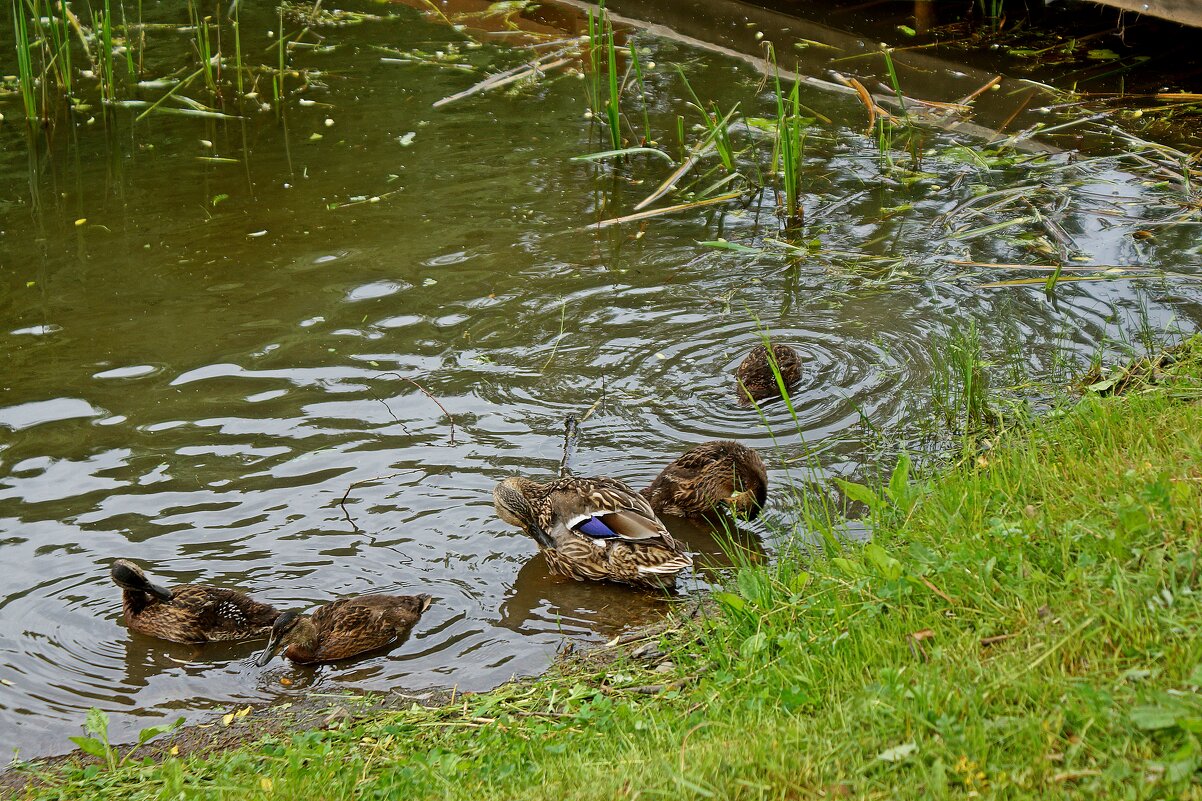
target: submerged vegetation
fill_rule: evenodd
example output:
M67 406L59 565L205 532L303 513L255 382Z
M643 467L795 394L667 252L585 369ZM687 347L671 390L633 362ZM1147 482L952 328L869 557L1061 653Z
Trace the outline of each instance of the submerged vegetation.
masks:
M137 110L139 120L151 113L171 113L220 119L234 117L262 107L269 100L264 85L271 84L270 101L278 108L284 99L291 50L314 46L321 40L311 30L331 16L314 5L297 31L285 32L282 4L279 30L269 32L274 63L252 63L243 42L238 3L230 4L228 17L222 12L226 5L218 3L210 15L198 0L187 0L188 25L144 21L142 3L127 9L125 0L104 0L102 5L91 5L88 17L79 17L66 2L43 0L12 0L12 14L18 70L17 83L27 123L45 126L94 119L97 105L105 112L119 108ZM312 72L296 76L305 82L313 76Z
M26 796L145 799L191 795L250 798L604 798L647 797L756 799L808 796L926 798L963 794L992 799L1058 792L1073 797L1176 797L1197 785L1202 756L1196 733L1202 716L1202 653L1193 634L1202 624L1199 584L1202 537L1202 417L1194 398L1202 380L1198 347L1178 348L1175 371L1144 391L1105 398L1092 394L1059 414L1011 433L984 457L941 476L915 481L902 464L882 490L855 485L871 511L874 541L823 551L799 530L775 563L738 565L713 605L631 643L570 661L548 677L459 698L435 709L415 706L331 717L327 728L273 736L223 752L176 756L164 747L158 760L88 769L68 765L32 770Z

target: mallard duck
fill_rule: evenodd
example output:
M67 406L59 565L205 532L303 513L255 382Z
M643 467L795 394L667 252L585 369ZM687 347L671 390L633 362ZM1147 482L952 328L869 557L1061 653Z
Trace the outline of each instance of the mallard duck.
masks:
M292 610L282 613L272 626L268 646L256 661L259 666L266 665L281 648L288 659L301 664L332 662L387 648L403 638L433 602L431 596L422 594L413 596L395 595L365 595L342 599L320 606L308 615Z
M782 393L771 364L768 347L760 343L752 349L735 370L736 385L741 405L749 405L753 402L782 397ZM786 345L777 344L772 346L771 354L783 381L786 390L790 390L801 381L801 360L796 350Z
M239 640L265 635L280 613L272 606L258 602L238 591L201 585L183 585L168 589L150 582L141 568L126 559L116 559L111 566L111 578L123 591L123 610L128 627L143 634L175 642L190 643Z
M679 573L692 565L692 559L675 541L644 498L616 479L567 477L541 484L521 477L511 477L499 483L492 491L496 510L503 520L522 529L534 538L545 555L550 572L580 580L604 580L645 587L671 588Z
M726 511L749 520L758 515L767 498L767 467L757 452L739 443L731 441L710 441L692 448L672 462L641 493L657 513L693 519L703 518L717 511Z

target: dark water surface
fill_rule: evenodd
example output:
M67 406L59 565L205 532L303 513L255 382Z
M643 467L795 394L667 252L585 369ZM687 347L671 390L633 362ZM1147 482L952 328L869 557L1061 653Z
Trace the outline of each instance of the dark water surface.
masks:
M1105 149L1085 156L1054 152L1017 167L978 161L983 142L931 133L919 180L885 177L856 98L803 87L802 102L830 117L808 139L807 242L893 260L872 262L818 255L798 261L698 246L719 237L758 246L778 233L770 193L752 200L595 232L587 224L631 209L670 169L652 160L617 169L568 159L606 146L585 117L584 80L566 77L515 93L486 93L434 110L430 104L481 78L434 66L385 62L373 45L433 52L464 39L403 6L371 6L394 19L323 31L333 51L295 53L293 66L319 71L279 118L269 110L239 122L156 115L134 125L131 111L28 139L11 96L0 107L0 349L0 745L28 756L62 750L91 705L113 712L116 739L165 716L311 692L449 686L478 690L545 667L564 638L604 638L663 613L656 596L550 578L531 541L493 516L490 487L513 472L547 478L559 468L565 415L585 416L576 472L614 475L641 486L683 448L711 438L735 438L765 451L777 481L814 445L827 472L847 475L865 467L871 427L887 430L922 412L936 343L953 326L976 322L996 363L1017 360L1034 376L1047 376L1062 356L1088 356L1108 339L1133 340L1140 328L1195 330L1199 321L1197 226L1164 226L1150 239L1131 234L1183 208L1181 193ZM164 585L192 581L239 587L280 606L304 606L362 592L430 592L437 600L406 644L390 653L316 670L250 664L259 643L198 649L130 635L107 566L117 556L141 560ZM952 232L1027 215L1022 205L947 223L941 216L976 194L1043 175L1066 196L1060 218L1085 263L1166 267L1186 276L1060 284L1054 306L1038 287L981 288L982 283L1016 274L973 270L953 261L1048 263L1025 242L1000 235L953 240ZM774 116L772 100L747 64L642 33L635 40L650 67L651 123L673 155L677 113L695 121L674 68L682 66L699 95L752 116ZM736 406L730 371L758 336L756 319L806 357L796 425L781 405L759 413ZM522 60L523 54L489 43L463 52L462 61L492 71ZM770 554L773 524L794 519L779 493L768 514L745 534ZM246 11L258 57L274 15ZM701 553L719 551L708 531L684 528L680 536ZM706 586L689 576L682 592Z

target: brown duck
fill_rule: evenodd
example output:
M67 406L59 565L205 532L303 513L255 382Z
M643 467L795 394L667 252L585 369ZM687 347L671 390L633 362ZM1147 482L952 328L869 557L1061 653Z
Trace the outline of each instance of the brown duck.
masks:
M735 370L735 376L740 405L746 406L759 401L781 398L783 394L772 366L774 360L786 391L791 390L801 381L801 360L796 350L786 345L778 344L772 346L771 351L761 343L752 349Z
M168 589L152 583L138 566L124 559L116 559L111 566L111 578L123 591L123 609L128 628L143 634L175 642L194 643L241 640L267 634L280 612L272 606L255 601L245 594L237 591L200 585L183 585Z
M692 559L675 541L644 498L616 479L567 477L541 484L524 478L511 477L498 484L493 493L496 510L503 520L522 529L535 539L546 558L551 572L579 580L604 580L644 587L667 588L674 586L678 574L692 565Z
M748 520L756 518L765 503L767 496L767 467L757 452L739 443L731 441L710 441L692 448L671 463L641 492L656 513L694 519L703 519L716 512L727 512Z
M432 602L431 596L423 594L414 596L386 595L364 595L339 600L320 606L307 616L293 609L280 615L272 628L267 647L257 660L258 666L266 665L276 653L282 650L288 659L301 664L332 662L387 648L396 644L407 634Z

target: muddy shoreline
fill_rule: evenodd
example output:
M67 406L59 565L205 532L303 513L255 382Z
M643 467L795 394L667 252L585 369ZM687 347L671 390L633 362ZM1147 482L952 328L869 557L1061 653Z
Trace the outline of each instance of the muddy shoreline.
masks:
M268 738L285 738L294 733L343 727L379 712L420 707L437 710L484 693L435 688L419 691L394 690L386 693L319 694L291 702L244 706L214 714L210 720L189 724L153 740L137 750L133 763L159 763L167 759L197 757L233 749ZM704 598L678 602L668 611L662 621L634 628L605 643L580 643L567 640L545 674L512 679L508 684L531 685L549 672L578 676L585 682L595 681L600 689L606 689L604 675L609 666L631 659L652 668L667 658L657 645L664 637L678 639L701 619L719 611L713 599ZM12 797L40 783L40 771L101 765L101 760L78 749L64 754L10 764L0 770L0 797ZM654 694L667 689L667 685L649 685L624 691ZM134 743L113 744L120 754L127 753Z

